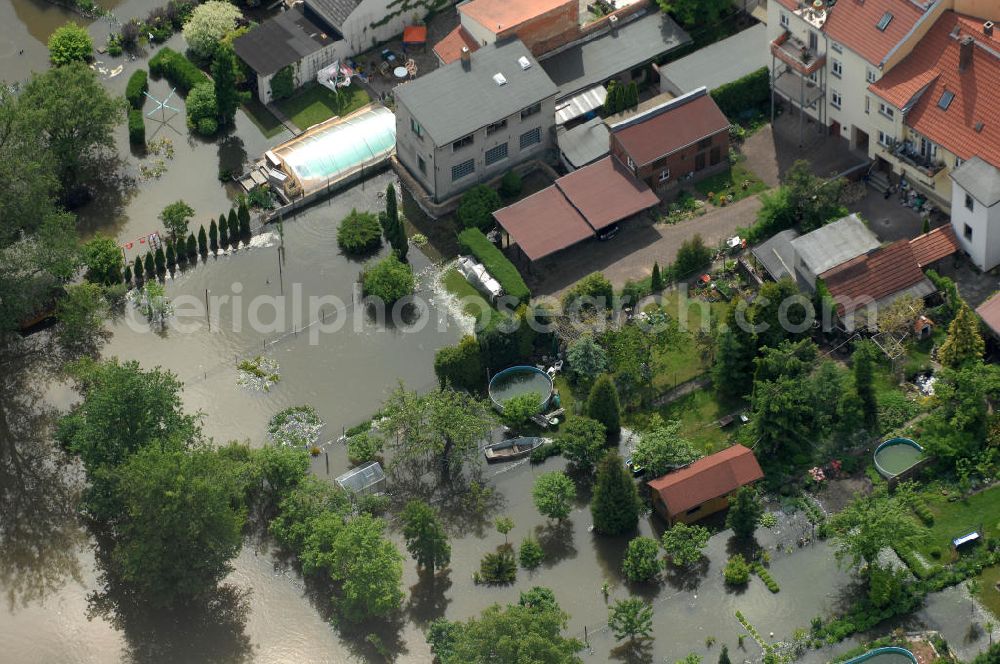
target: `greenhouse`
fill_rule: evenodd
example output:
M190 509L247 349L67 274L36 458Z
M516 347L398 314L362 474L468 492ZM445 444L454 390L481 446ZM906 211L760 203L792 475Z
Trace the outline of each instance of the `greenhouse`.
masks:
M384 492L386 484L386 477L381 466L378 461L373 461L352 469L336 478L336 483L345 490L356 495L376 494Z
M395 115L382 105L370 104L346 116L334 118L310 128L306 132L266 153L268 163L290 177L284 189L291 197L307 196L323 189L351 181L385 162L395 149Z

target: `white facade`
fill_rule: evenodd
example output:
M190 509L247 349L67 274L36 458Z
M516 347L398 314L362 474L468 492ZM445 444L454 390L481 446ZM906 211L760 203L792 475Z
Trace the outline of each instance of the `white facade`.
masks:
M952 191L951 222L960 245L979 269L986 271L1000 264L1000 203L988 207L954 181Z

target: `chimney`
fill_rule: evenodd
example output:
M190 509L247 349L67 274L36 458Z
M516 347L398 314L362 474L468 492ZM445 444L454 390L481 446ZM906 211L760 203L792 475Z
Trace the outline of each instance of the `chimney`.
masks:
M461 52L461 60L463 69L467 71L471 69L471 52L467 46L463 46Z
M992 36L993 34L994 25L995 25L993 21L986 21L983 25L983 33L987 36Z
M974 39L970 36L965 36L960 43L959 66L959 72L965 72L972 63L973 52L975 45Z

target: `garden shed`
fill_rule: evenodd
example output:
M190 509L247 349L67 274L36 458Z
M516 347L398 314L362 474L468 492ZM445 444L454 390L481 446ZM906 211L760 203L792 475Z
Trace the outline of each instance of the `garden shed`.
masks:
M372 461L352 469L337 477L335 481L343 489L355 495L379 494L385 492L386 482L386 477L379 461Z

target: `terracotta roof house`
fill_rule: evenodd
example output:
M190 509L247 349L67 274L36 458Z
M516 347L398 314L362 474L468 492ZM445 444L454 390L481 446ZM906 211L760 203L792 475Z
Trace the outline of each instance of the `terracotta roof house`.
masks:
M995 339L1000 339L1000 293L997 293L976 308L976 312L991 331Z
M764 474L752 451L744 446L737 444L725 450L700 459L685 467L648 482L653 498L653 506L670 525L680 522L691 523L728 507L728 497L738 489L763 478Z
M729 134L729 121L716 104L704 86L610 126L611 134L611 153L630 169L635 176L659 193L664 193L682 181L702 178L728 168Z
M536 57L579 38L579 13L580 3L576 0L472 0L457 6L460 24L433 48L442 64L447 64L459 59L462 45L473 51L483 46L514 37L520 39Z

